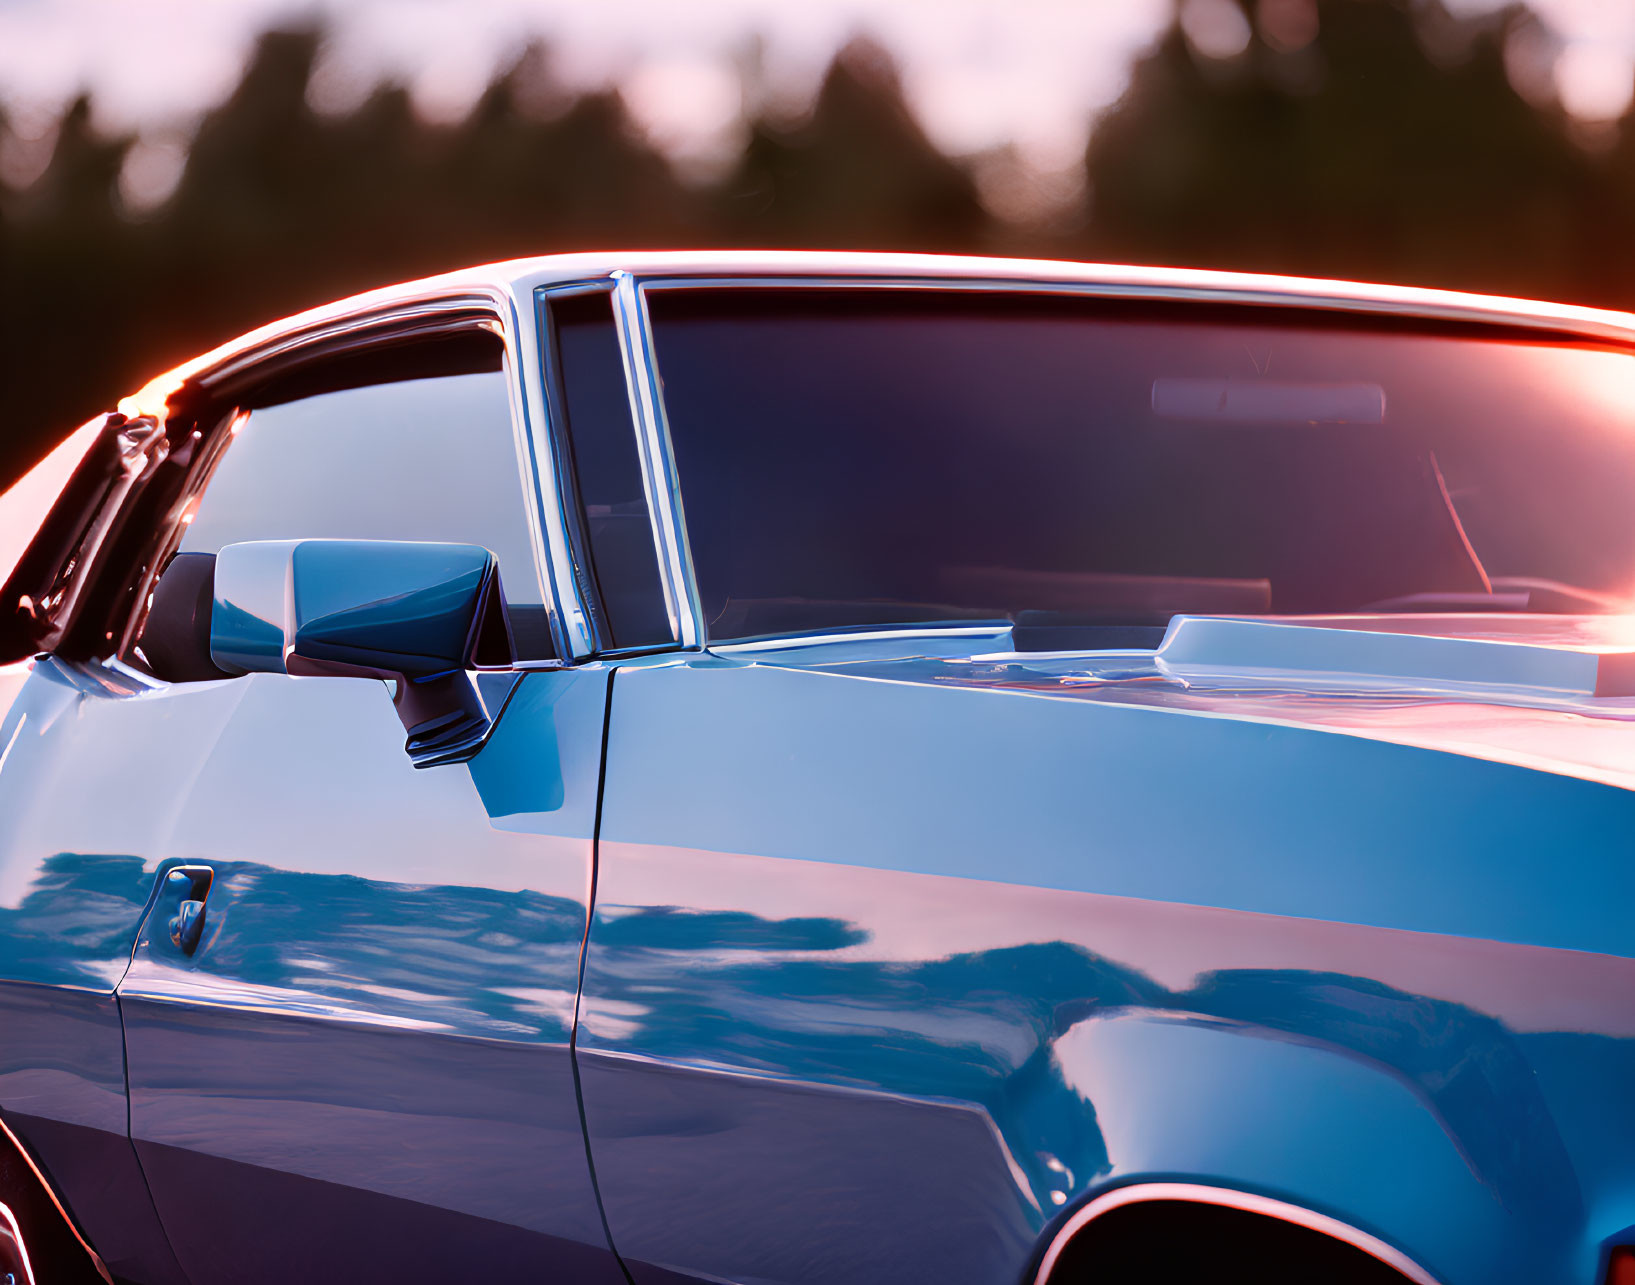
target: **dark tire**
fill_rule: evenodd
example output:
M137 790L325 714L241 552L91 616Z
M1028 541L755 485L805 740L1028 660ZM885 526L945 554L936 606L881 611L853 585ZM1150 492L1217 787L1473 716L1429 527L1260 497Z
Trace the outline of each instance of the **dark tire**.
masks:
M1316 1231L1277 1219L1230 1208L1182 1201L1150 1201L1121 1206L1091 1221L1070 1241L1055 1263L1048 1285L1322 1285L1405 1285L1405 1277L1368 1253Z

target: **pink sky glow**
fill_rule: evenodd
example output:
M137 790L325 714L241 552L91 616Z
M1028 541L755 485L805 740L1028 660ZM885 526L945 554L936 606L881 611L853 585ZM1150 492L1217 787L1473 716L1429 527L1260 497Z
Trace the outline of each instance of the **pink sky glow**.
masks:
M1169 20L1173 0L657 0L318 0L0 0L0 96L20 137L46 129L60 103L82 87L92 89L103 126L142 131L145 142L132 159L138 196L162 192L166 172L178 167L192 121L232 86L255 35L265 27L317 17L332 35L313 90L317 106L343 111L383 77L405 82L428 117L453 119L466 110L498 64L532 36L549 40L557 74L570 89L617 84L652 139L677 159L706 165L733 152L744 109L740 70L752 41L759 40L765 95L797 107L809 95L830 55L847 38L862 33L883 41L901 62L907 94L932 137L950 153L969 154L1009 142L1041 173L1076 163L1094 115L1122 92L1129 62ZM1586 121L1620 116L1635 89L1635 0L1532 0L1550 29L1542 55L1543 87ZM1193 29L1206 30L1228 0L1185 0ZM1461 13L1492 9L1497 0L1448 0Z

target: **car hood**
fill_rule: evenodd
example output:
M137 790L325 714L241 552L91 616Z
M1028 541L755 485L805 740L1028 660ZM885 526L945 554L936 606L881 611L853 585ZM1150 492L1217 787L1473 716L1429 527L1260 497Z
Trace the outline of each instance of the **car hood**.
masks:
M1010 652L1008 634L936 638L855 638L774 646L740 658L766 664L841 673L878 680L993 689L1025 697L1153 707L1193 716L1290 725L1450 752L1635 788L1635 617L1451 615L1251 619L1178 617L1156 651Z

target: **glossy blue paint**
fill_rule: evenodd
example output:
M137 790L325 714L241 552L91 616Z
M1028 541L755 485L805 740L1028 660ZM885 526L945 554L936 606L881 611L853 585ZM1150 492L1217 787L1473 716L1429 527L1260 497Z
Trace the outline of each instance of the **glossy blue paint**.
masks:
M1589 1282L1603 1239L1631 1223L1635 1112L1603 1089L1635 1070L1635 934L1624 911L1635 892L1635 796L1580 774L1567 754L1550 770L1451 752L1427 731L1424 695L1389 705L1400 726L1334 730L1324 722L1357 716L1352 697L1299 693L1269 718L1255 689L1202 697L1128 657L1086 682L1096 658L974 661L935 643L900 642L897 659L846 642L632 666L615 679L597 895L582 999L579 1057L587 1123L612 1235L640 1281L662 1271L737 1281L1018 1280L1053 1220L1095 1193L1132 1181L1193 1181L1258 1193L1328 1214L1394 1245L1443 1282ZM1462 706L1445 699L1431 711L1456 728Z
M603 838L779 856L1031 885L1622 954L1635 953L1635 922L1623 910L1635 900L1635 796L1591 781L1305 726L1098 701L1088 693L1058 698L966 685L955 666L929 676L908 661L902 682L860 681L841 673L769 666L678 665L630 676L626 690L645 694L626 726L614 722L608 771L610 799L634 798L628 809L609 807ZM822 802L824 826L794 825L772 803L798 786ZM1551 895L1565 876L1602 891L1592 904ZM685 767L669 749L682 726L692 727Z
M48 660L5 680L8 708L0 727L0 919L0 1108L8 1125L40 1159L67 1206L112 1271L130 1279L170 1283L184 1279L165 1240L128 1138L121 1024L114 990L125 970L162 853L169 801L154 789L155 764L132 754L132 747L164 728L175 750L162 769L182 781L198 768L236 695L226 684L201 684L188 689L166 708L132 695L119 676Z
M1051 1234L1090 1199L1124 1185L1178 1182L1258 1194L1327 1216L1400 1250L1443 1285L1594 1285L1605 1246L1635 1229L1635 928L1635 704L1627 696L1627 617L1179 620L1158 652L1029 655L1002 626L890 630L598 662L555 484L539 369L524 359L514 402L566 671L477 674L458 747L407 758L388 686L358 673L460 681L498 580L492 556L478 547L291 540L221 550L213 650L240 678L160 686L111 664L49 662L0 673L0 1113L36 1152L104 1258L130 1280L622 1278L602 1221L638 1281L1020 1283ZM618 286L648 490L677 500L638 279ZM612 270L590 260L415 294L416 314L481 302L531 352L534 287ZM703 631L678 514L659 504L663 578L686 640ZM1323 304L1512 322L1515 309L1347 288ZM1051 287L1198 293L1196 281L1052 266L1021 274ZM1312 287L1214 281L1214 298L1310 302ZM869 260L878 274L991 275L995 265ZM649 260L648 271L741 274L784 261ZM1627 325L1557 309L1542 321L1627 341ZM341 309L298 324L348 326L366 313ZM362 304L372 325L407 295Z
M298 1278L338 1281L375 1273L552 1270L569 1279L616 1281L587 1169L568 1045L585 920L607 674L590 669L524 677L494 738L472 763L416 772L402 753L391 700L379 681L256 674L227 683L240 696L202 768L174 800L166 860L211 869L202 938L191 956L173 942L167 925L198 884L165 882L145 920L119 994L127 1033L132 1137L181 1262L196 1279L219 1279L224 1264L260 1261L276 1223L315 1229L282 1252ZM535 791L495 784L537 772L552 778ZM484 788L502 793L507 810L496 818L485 805ZM558 751L548 763L533 752L548 739ZM167 746L150 744L131 751L161 758Z
M223 547L217 556L211 628L211 658L229 672L364 672L402 674L415 681L463 668L470 658L479 612L498 572L493 553L473 545L357 540L250 541Z

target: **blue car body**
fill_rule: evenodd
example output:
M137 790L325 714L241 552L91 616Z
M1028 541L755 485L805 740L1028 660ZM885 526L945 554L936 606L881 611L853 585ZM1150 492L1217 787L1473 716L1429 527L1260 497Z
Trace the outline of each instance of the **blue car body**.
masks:
M1176 614L1155 646L1018 650L1006 622L820 630L716 642L700 609L645 293L666 280L885 283L1155 300L1174 307L1277 304L1635 343L1635 317L1426 292L1210 274L978 260L769 254L567 257L501 265L363 297L271 326L155 381L97 432L165 431L187 397L322 344L387 342L451 317L502 336L518 476L554 656L469 666L483 724L473 745L417 763L387 686L431 674L468 629L438 632L424 603L474 593L487 572L474 540L434 589L384 588L432 659L301 671L295 634L241 612L219 676L170 682L84 639L92 591L70 577L60 612L29 615L31 656L5 669L0 737L0 1115L109 1275L148 1283L425 1277L621 1281L1056 1283L1067 1246L1134 1202L1222 1206L1338 1239L1420 1285L1590 1285L1635 1235L1635 711L1621 666L1631 642L1550 616L1509 627ZM588 590L539 299L609 292L671 642L612 647ZM81 580L112 559L155 468L150 453L76 517ZM312 553L313 638L346 613L348 567ZM183 902L200 904L196 939L182 936Z

